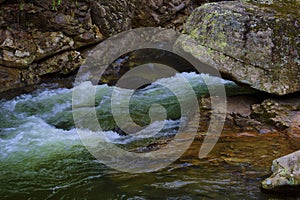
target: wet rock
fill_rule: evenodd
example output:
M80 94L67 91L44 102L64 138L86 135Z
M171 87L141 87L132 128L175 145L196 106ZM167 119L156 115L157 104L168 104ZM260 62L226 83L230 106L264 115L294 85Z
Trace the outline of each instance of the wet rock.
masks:
M220 70L223 75L233 80L250 86L253 88L273 94L282 95L295 92L300 90L300 62L299 58L300 46L300 29L299 12L289 12L300 8L299 2L278 3L262 4L253 4L241 2L223 2L206 4L196 9L189 18L185 25L185 30L186 36L182 36L177 44L177 48L189 53L200 60Z
M84 60L84 57L82 57L80 52L73 50L75 51L70 51L57 55L45 60L45 61L38 63L34 63L30 65L28 69L24 70L22 70L22 82L26 83L26 85L30 85L39 83L44 76L49 75L56 75L56 76L69 74L80 67Z
M0 30L0 44L1 42L0 51L0 64L4 66L19 68L23 68L27 66L34 61L36 57L34 53L36 50L36 46L32 38L31 34L25 31L5 30Z
M162 27L175 29L179 31L183 31L183 24L194 9L201 5L205 3L212 2L221 1L219 0L172 0L168 1L164 0L140 0L136 2L134 13L132 20L132 24L133 28L140 27L155 27L160 26Z
M281 130L284 130L290 128L300 129L300 111L299 107L300 103L300 100L296 97L293 99L284 100L272 99L267 99L260 104L255 104L251 106L252 111L251 116L252 117L257 119L262 122L267 123L276 127Z
M272 167L272 171L273 173L270 177L263 181L261 185L264 190L268 191L283 192L288 193L292 191L297 192L299 191L300 187L300 151L295 152L288 155L277 159L273 161Z
M20 69L10 68L4 67L0 65L0 83L1 87L0 88L0 92L6 91L8 89L6 88L12 89L20 87L21 87L25 84L22 84L20 80L21 78L21 71Z
M18 68L22 77L10 75L9 77L14 80L3 79L3 84L2 91L6 91L13 88L17 85L30 84L37 84L46 76L52 76L53 73L64 74L68 71L75 71L78 67L77 61L69 61L67 66L68 70L64 70L61 66L54 66L54 62L49 63L49 59L56 60L65 60L65 52L81 51L85 48L117 33L136 27L140 27L152 25L163 26L167 27L167 24L173 24L177 26L181 26L184 20L191 12L192 7L194 8L195 3L191 1L174 1L170 2L160 1L138 1L134 0L98 1L81 0L77 1L65 0L61 2L44 0L34 0L28 1L26 0L21 2L17 1L0 1L1 5L0 12L0 66L9 68L1 71L17 71L10 68ZM160 23L155 23L154 14L159 18ZM161 4L161 8L155 7Z
M242 115L239 113L230 113L230 116L232 116L232 118L236 126L240 127L242 130L247 131L254 131L259 133L260 134L265 134L270 133L278 131L277 130L271 126L260 122L259 121L252 118L248 115Z
M32 35L34 43L35 43L36 47L35 57L36 57L35 61L37 61L45 57L56 54L57 53L66 50L72 49L74 46L74 41L73 39L66 36L61 32L46 32L44 33L39 31L35 31Z

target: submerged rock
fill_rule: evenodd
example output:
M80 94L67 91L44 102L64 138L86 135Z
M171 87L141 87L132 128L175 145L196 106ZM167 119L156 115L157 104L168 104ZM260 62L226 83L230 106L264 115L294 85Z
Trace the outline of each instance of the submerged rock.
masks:
M274 160L272 166L272 170L273 174L262 182L262 189L267 190L265 191L284 192L299 191L300 187L300 151L296 151L296 152Z
M185 25L185 34L178 42L177 47L191 54L201 61L207 63L220 70L223 75L238 82L248 85L256 89L270 93L279 95L283 95L295 92L300 90L300 62L299 58L300 50L300 28L299 13L300 3L297 1L283 2L278 1L268 4L250 3L238 2L223 2L206 4L196 9L189 18Z

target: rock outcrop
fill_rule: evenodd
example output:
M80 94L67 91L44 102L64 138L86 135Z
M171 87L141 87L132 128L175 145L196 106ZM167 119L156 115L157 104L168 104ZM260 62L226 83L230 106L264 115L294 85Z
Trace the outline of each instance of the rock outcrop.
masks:
M151 0L138 1L134 0L114 0L116 1L104 0L99 1L83 0L76 1L70 0L57 1L41 0L8 1L2 0L0 10L0 93L15 89L29 86L40 83L46 76L58 77L62 74L69 74L76 71L84 60L86 56L85 49L117 33L133 28L147 26L159 26L171 28L181 29L184 19L194 10L192 9L204 1L177 0L173 1Z
M190 0L172 0L168 1L160 0L139 0L139 3L136 4L135 16L133 19L133 27L141 27L139 26L154 27L161 26L161 27L177 29L179 31L181 31L183 27L182 26L188 16L192 13L193 9L206 2L208 2L204 0L200 1Z
M286 100L272 99L268 99L264 100L261 104L255 104L251 106L252 111L251 116L252 117L264 123L266 123L275 126L277 129L282 130L293 130L298 129L299 132L300 130L300 104L299 95L291 99Z
M54 9L51 1L34 1L19 3L7 1L1 4L0 15L0 76L1 92L23 87L34 84L40 83L45 75L62 74L67 74L76 70L83 61L85 55L80 52L80 48L89 45L94 44L102 40L104 37L97 26L92 23L92 18L90 14L90 4L86 1L70 1L64 1Z
M146 0L138 1L134 0L98 1L83 0L77 1L66 0L62 1L33 0L29 1L0 1L0 82L1 86L0 93L14 89L40 83L49 75L59 77L76 71L84 60L86 55L84 50L88 47L99 42L112 35L133 28L147 26L159 26L181 30L183 22L196 6L209 1L195 0L176 0L172 1L154 0ZM207 4L196 9L190 17L185 26L185 31L193 40L189 40L183 36L179 43L179 47L192 54L200 60L216 67L226 76L238 82L247 84L256 89L280 95L291 93L300 90L300 71L299 48L300 44L299 31L299 2L283 3L278 1L268 4L237 2L223 2Z
M185 25L185 34L178 42L177 47L191 54L201 61L209 64L216 68L226 77L259 90L278 95L283 95L296 92L300 90L300 26L299 1L268 1L270 4L238 2L230 2L209 3L195 9Z
M262 182L262 189L266 191L281 192L289 193L292 192L299 192L300 186L300 151L298 151L280 158L274 160L272 166L272 170L273 174L268 178Z

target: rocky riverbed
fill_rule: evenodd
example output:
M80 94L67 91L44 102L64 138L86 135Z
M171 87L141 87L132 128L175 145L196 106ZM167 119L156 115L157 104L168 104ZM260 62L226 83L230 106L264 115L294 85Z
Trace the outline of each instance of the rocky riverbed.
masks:
M223 77L234 81L244 87L256 90L245 95L239 94L228 96L225 126L220 139L213 151L204 159L192 159L197 155L210 119L210 102L208 98L201 98L201 120L197 138L188 152L180 159L197 165L204 163L213 165L223 163L241 166L241 176L248 176L247 166L257 166L270 169L272 160L300 149L300 55L299 1L238 1L210 3L205 4L201 1L191 0L166 1L154 0L137 1L133 0L123 1L93 1L83 0L77 1L65 0L58 4L48 1L9 1L1 0L0 7L0 97L11 98L23 93L28 93L39 87L42 83L55 82L61 83L57 87L71 87L78 69L94 46L109 37L123 31L145 26L159 26L175 29L183 33L173 48L191 54L194 58L219 70ZM297 191L299 186L299 152L273 161L273 175L261 183L263 190L275 192ZM145 151L164 145L167 141L151 144L140 151ZM108 77L108 82L118 77L118 73L111 72L114 77ZM131 66L130 62L136 63L135 56L132 56L126 66Z

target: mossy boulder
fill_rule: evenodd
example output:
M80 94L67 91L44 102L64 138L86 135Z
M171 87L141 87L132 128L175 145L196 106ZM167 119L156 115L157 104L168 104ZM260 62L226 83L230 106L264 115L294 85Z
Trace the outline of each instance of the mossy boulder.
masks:
M290 192L299 192L300 186L300 150L280 158L274 160L271 168L273 173L270 177L264 180L261 185L262 189L266 191L279 192L284 192L288 194L290 194Z
M300 51L300 13L291 11L300 9L300 3L297 1L291 1L283 3L273 1L268 4L258 3L237 2L227 2L209 3L195 9L186 22L184 30L185 35L177 42L177 47L191 54L198 59L211 65L219 70L224 76L241 83L249 85L253 88L273 94L282 95L293 93L300 90L300 61L299 57Z

